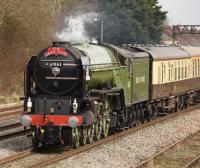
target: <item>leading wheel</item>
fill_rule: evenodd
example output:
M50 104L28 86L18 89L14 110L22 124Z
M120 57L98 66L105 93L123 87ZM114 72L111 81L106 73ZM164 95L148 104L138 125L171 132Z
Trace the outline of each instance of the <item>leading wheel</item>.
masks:
M102 123L102 134L104 138L108 136L110 124L110 120L109 116L111 111L111 109L108 99L108 97L106 97L104 101L103 111L104 111L103 117L102 120L103 120Z
M72 128L72 144L74 148L78 148L80 145L80 133L78 128L76 127L74 128Z
M94 124L92 125L88 128L88 137L87 141L88 143L92 143L94 139L94 131L95 133L94 128Z
M102 130L103 136L104 138L108 136L110 123L110 119L106 116L104 117L103 118Z
M84 126L81 130L81 145L84 145L82 146L86 145L87 141L87 128L85 127Z
M88 143L92 143L94 138L94 131L95 133L94 128L94 124L88 127L83 127L81 131L81 145L86 145Z
M36 149L41 147L41 145L39 137L40 136L39 133L39 129L38 128L34 128L33 132L32 133L32 144L35 149L36 147Z
M95 124L94 125L94 134L95 138L94 136L95 140L99 140L101 138L102 132L102 119L99 118Z

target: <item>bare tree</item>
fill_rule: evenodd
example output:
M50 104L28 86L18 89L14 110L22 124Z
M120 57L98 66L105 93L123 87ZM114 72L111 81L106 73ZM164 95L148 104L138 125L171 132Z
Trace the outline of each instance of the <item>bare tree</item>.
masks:
M0 67L2 67L0 73L0 94L6 91L9 92L16 92L18 93L22 91L23 77L23 72L24 66L30 56L37 53L40 49L50 44L57 29L59 24L59 20L58 18L61 14L62 5L68 3L68 0L10 0L1 0L0 13Z

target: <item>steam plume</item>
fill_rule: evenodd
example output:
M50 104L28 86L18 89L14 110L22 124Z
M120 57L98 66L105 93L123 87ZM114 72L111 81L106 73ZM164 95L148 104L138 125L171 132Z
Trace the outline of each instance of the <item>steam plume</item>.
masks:
M91 12L89 13L84 14L77 16L67 16L65 19L65 28L60 32L56 32L56 35L59 40L73 42L89 42L91 38L88 35L85 28L85 24L93 22L94 19L98 17L98 14L93 12Z

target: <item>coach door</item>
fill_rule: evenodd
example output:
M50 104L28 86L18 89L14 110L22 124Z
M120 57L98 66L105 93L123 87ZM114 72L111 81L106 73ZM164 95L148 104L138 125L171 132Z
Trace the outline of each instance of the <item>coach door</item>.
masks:
M133 63L132 65L133 58L129 57L131 58L128 58L128 69L127 67L128 72L127 85L128 92L129 102L132 102L133 98Z

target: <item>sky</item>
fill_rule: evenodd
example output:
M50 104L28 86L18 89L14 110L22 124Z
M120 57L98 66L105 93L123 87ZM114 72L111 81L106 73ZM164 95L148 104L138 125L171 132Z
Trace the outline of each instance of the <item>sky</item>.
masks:
M158 0L160 5L162 5L162 10L167 11L168 11L168 15L167 16L170 24L191 24L200 25L200 0Z

